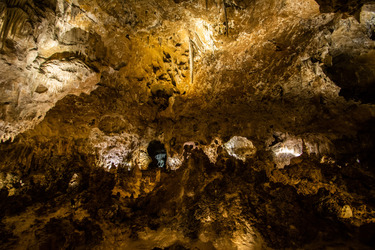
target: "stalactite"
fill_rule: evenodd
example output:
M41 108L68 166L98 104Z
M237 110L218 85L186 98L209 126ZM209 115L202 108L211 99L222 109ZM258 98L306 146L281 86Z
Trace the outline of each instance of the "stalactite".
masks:
M14 35L18 32L19 32L22 27L29 17L25 10L24 10L27 3L27 0L6 0L5 5L2 11L3 21L2 26L0 31L0 35L2 43L2 48L4 47L5 41L9 35Z
M223 0L223 5L225 18L226 30L226 36L228 36L229 32L229 28L227 15L226 2L227 1Z
M190 82L192 85L193 81L193 77L194 65L194 55L193 46L193 42L189 37L189 58L190 74Z

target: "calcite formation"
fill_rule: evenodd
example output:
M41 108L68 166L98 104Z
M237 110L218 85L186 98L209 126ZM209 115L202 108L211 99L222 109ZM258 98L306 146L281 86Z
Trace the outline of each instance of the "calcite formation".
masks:
M229 0L3 0L0 4L1 45L0 64L0 249L373 249L375 245L375 151L375 64L375 5L374 1L306 0L257 0L253 1Z

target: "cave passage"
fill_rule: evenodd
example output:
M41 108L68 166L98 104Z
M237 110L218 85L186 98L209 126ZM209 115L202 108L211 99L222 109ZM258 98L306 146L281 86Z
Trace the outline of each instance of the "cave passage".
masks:
M371 250L375 248L375 0L205 0L0 0L0 249L167 249L171 250L296 249L350 249Z
M148 147L147 150L148 153L152 160L153 161L149 164L149 168L151 169L160 168L165 168L166 164L167 156L166 150L164 146L160 141L155 140L150 142Z

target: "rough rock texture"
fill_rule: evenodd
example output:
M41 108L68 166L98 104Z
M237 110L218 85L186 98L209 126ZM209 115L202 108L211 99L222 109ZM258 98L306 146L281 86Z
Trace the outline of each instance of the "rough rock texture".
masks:
M3 28L14 8L28 14L22 27L13 34L3 37L0 58L0 220L0 248L9 249L283 249L371 249L375 247L375 173L374 169L375 113L375 44L374 40L375 4L368 1L321 1L267 0L263 1L219 0L198 1L170 0L118 0L28 1L27 5L12 5L9 0L1 2Z

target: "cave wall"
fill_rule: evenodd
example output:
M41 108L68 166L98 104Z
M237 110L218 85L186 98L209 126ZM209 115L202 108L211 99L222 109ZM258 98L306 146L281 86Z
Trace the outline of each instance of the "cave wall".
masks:
M3 28L14 8L28 14L19 28L2 39L0 67L2 78L0 82L0 189L1 247L53 249L58 248L187 249L337 248L371 249L374 245L374 117L374 50L375 4L368 1L300 1L285 0L247 1L119 1L58 0L54 1L32 1L14 6L10 0L1 2ZM150 152L150 141L159 143L155 154ZM164 164L160 164L155 156L165 153Z

